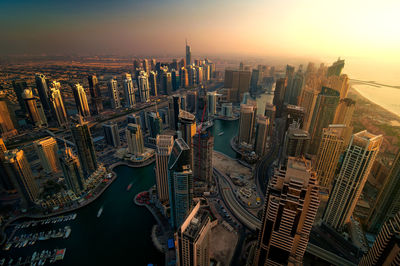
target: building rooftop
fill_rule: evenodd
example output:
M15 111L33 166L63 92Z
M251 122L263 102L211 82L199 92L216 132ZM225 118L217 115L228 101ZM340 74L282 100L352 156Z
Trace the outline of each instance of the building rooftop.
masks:
M207 210L200 208L197 212L195 216L191 219L189 224L187 226L182 233L186 236L191 237L189 238L196 239L201 231L201 230L208 221L209 216L209 212Z

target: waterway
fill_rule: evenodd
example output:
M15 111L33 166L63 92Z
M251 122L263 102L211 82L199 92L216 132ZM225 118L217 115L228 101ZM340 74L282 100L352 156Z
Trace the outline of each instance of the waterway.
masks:
M114 169L118 177L102 195L90 205L76 211L78 217L72 221L40 226L17 231L16 236L26 232L34 233L62 228L67 225L71 226L72 231L69 239L55 239L39 241L34 245L23 248L13 248L9 251L0 251L0 258L7 258L11 257L15 259L32 255L35 251L50 250L57 248L67 248L64 260L55 264L60 265L146 265L150 263L164 266L164 255L155 248L151 239L151 230L156 221L146 208L136 206L133 202L133 198L138 192L146 190L155 184L154 163L144 168L132 168L125 166L119 166ZM233 158L237 156L230 146L230 139L238 133L239 120L231 121L215 120L213 127L209 129L214 137L214 149ZM262 96L256 100L261 101L259 110L269 97ZM97 218L98 211L103 205L103 211L101 217ZM133 183L131 190L126 192L127 185ZM220 131L225 133L219 137Z

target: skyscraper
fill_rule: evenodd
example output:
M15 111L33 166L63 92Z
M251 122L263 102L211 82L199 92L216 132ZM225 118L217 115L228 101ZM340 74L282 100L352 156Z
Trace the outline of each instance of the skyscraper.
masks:
M89 89L91 97L92 104L93 110L92 109L93 114L99 114L103 111L103 107L101 93L100 88L97 77L96 75L89 75L88 77Z
M78 112L81 116L86 117L90 116L90 112L87 99L86 93L83 87L78 83L73 86L73 93Z
M136 156L139 156L144 153L144 145L143 136L140 125L129 123L126 129L126 135L128 146L128 152Z
M147 59L143 59L142 61L143 69L147 74L150 72L150 67L149 63Z
M339 102L339 93L332 89L326 87L322 87L321 93L319 93L315 106L313 113L312 118L309 129L310 134L311 138L311 142L310 146L309 153L314 155L317 153L319 145L321 141L322 132L323 128L329 127L327 126L332 123L334 118L335 112Z
M396 213L400 211L400 151L395 159L389 174L386 178L384 184L379 193L374 206L370 210L368 221L368 230L374 232L378 232L379 228L383 225L383 223L389 219L394 217Z
M124 85L125 101L125 107L129 108L133 108L135 105L135 95L133 83L132 78L130 74L125 74L125 77L123 85Z
M185 88L189 87L189 81L188 72L186 68L184 67L183 66L180 70L180 87Z
M289 157L287 167L276 170L274 174L269 182L267 190L261 230L259 235L255 260L253 265L301 265L305 251L307 247L309 236L319 204L318 187L316 174L311 171L311 162L307 160L299 158Z
M120 146L120 137L119 133L118 124L116 123L110 123L112 122L108 123L102 125L103 129L105 138L107 144L112 146L116 148Z
M345 156L331 193L329 199L323 218L324 221L332 227L338 230L341 230L345 224L349 222L354 209L360 196L368 176L373 163L377 155L383 139L382 135L374 135L364 130L353 135L346 151Z
M284 165L286 165L286 162L289 157L304 157L309 147L310 137L307 131L300 129L300 125L296 122L291 124L285 134L281 162Z
M186 216L192 207L193 191L193 175L190 160L190 147L185 143L183 139L179 138L174 141L174 144L168 162L168 168L169 170L168 175L169 197L171 212L171 221L172 227L176 229L183 223Z
M328 128L324 128L320 145L318 151L316 159L315 169L317 173L320 187L326 189L331 190L331 186L333 185L334 176L336 172L340 157L340 156L344 151L350 139L351 135L351 129L345 125L341 124L331 124Z
M283 110L284 99L285 95L286 89L288 82L287 78L281 78L276 81L276 82L274 94L273 103L276 107L276 115L277 117L281 117Z
M192 143L193 157L193 169L194 177L198 179L206 182L210 184L214 183L212 175L213 169L212 162L213 156L214 138L209 132L205 130L194 135Z
M37 154L38 154L41 164L44 170L47 174L51 174L51 173L60 171L60 165L58 161L58 146L56 140L52 137L46 137L46 138L39 140L35 141L34 144L35 149Z
M117 81L114 79L110 79L108 83L108 88L111 102L111 106L114 110L115 109L121 108L120 98L119 93Z
M214 92L207 92L208 102L208 106L207 104L208 110L208 115L210 116L214 116L217 112L216 113L217 99L217 94L214 90Z
M88 122L84 122L82 117L78 115L79 123L71 126L71 131L72 135L77 151L79 159L85 178L86 178L91 174L97 169L97 161L96 154L91 134L90 129L88 126Z
M149 126L150 137L152 138L156 138L157 136L158 135L162 133L163 128L162 123L162 119L159 114L158 112L151 112L148 117L149 123L148 122Z
M5 154L7 150L2 138L0 138L0 189L7 191L15 189L15 185L14 184L12 179L11 181L11 176L9 176L6 172L4 163L5 159Z
M191 65L192 63L191 52L191 48L188 44L186 40L186 65Z
M158 90L157 75L154 71L150 71L149 80L150 90L150 94L153 96L157 96L158 94Z
M177 130L178 128L178 121L180 109L180 99L179 95L168 96L168 107L169 125L171 130Z
M148 76L146 72L142 71L141 71L138 77L139 93L140 98L141 102L149 102L150 100L150 91L149 87Z
M168 176L168 160L171 153L174 142L173 136L169 135L157 135L156 142L156 180L157 192L158 198L160 202L169 202Z
M263 116L259 116L258 118L257 116L256 129L255 142L254 149L256 154L261 157L265 155L268 134L269 133L270 121L268 117Z
M59 160L63 173L64 178L67 185L68 189L72 190L76 195L79 195L86 189L83 173L77 156L74 155L71 148L67 147L63 151L59 151Z
M187 106L186 111L193 113L196 113L197 109L197 104L198 92L196 91L188 91L187 94Z
M163 72L162 73L162 77L161 75L162 81L161 83L162 87L162 93L165 95L171 95L172 93L172 77L171 72L165 71Z
M400 265L400 212L396 212L398 213L393 217L388 219L383 225L378 235L377 236L373 245L368 252L361 260L359 265L362 266L387 265Z
M0 136L3 138L14 136L18 134L17 130L14 128L14 124L12 120L10 112L7 101L4 94L0 94Z
M49 98L48 100L49 91L45 76L44 75L40 73L36 73L35 76L36 87L40 98L40 100L44 109L44 110L49 111L50 109Z
M59 82L55 81L54 81L50 84L49 99L49 100L53 116L57 121L59 126L62 127L66 127L68 123L68 119L66 110L65 109L63 99L60 90L61 86Z
M199 201L179 228L175 234L177 261L177 266L206 266L210 265L210 249L211 227L210 212L200 206L200 201Z
M341 60L339 57L338 60L335 62L329 67L328 68L327 73L327 77L334 76L340 76L341 74L342 69L343 69L345 64L345 60Z
M196 133L196 120L194 115L186 111L182 110L180 110L179 115L179 120L178 127L182 134L182 138L186 143L190 148L192 142L192 138Z
M39 194L39 189L35 181L29 164L24 154L23 150L14 149L16 150L9 150L5 152L4 164L5 170L10 179L13 180L18 191L22 197L24 203L31 204L35 202L38 198Z
M40 127L47 125L47 121L42 108L41 110L40 108L40 103L38 103L38 99L37 98L33 96L32 90L28 89L25 89L22 96L24 100L26 107L31 123L35 126Z
M302 91L298 102L298 106L300 106L304 108L304 118L303 129L307 131L309 131L312 118L315 106L319 92L318 90L309 88L310 87L305 87Z
M347 126L351 126L352 122L352 119L355 108L355 101L349 98L345 98L340 100L333 120L333 124L343 124Z
M238 141L240 143L244 142L248 144L252 144L253 135L256 116L256 108L254 105L248 104L241 104L240 109L239 133Z
M15 92L19 105L21 109L25 114L26 110L26 107L23 99L22 94L25 89L27 89L27 83L24 81L17 81L13 80L12 83L14 92Z

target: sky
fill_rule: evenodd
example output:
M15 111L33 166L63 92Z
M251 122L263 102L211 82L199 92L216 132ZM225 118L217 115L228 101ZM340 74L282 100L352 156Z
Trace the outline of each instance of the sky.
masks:
M346 59L346 68L358 78L384 82L400 86L400 15L400 0L336 0L332 1L320 0L228 0L187 0L183 1L171 0L85 0L56 1L52 0L0 0L0 54L73 54L166 55L183 54L185 37L189 40L194 56L217 55L295 57L316 59L331 63L339 57Z

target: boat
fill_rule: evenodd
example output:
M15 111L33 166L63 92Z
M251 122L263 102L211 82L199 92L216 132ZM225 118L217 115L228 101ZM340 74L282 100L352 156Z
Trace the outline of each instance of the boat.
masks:
M129 191L131 188L133 183L130 183L127 187L127 191Z
M224 134L224 132L221 132L217 135L220 136Z
M101 215L103 211L103 205L99 210L97 214L97 218L99 218Z

